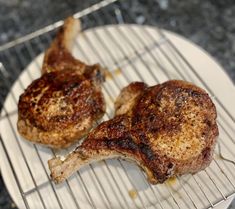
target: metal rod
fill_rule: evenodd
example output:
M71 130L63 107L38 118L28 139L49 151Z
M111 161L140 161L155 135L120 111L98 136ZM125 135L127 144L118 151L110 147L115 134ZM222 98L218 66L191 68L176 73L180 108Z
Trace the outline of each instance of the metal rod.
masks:
M22 37L16 39L0 46L0 52L12 47L30 40L36 37L51 31L63 25L64 21L62 20L61 20L54 23L43 28L33 32L29 34ZM117 1L118 0L104 0L87 8L73 15L76 18L80 18L89 14L100 9L109 5Z
M87 189L80 173L78 171L77 173L78 175L81 182L82 182L83 188L84 188L87 195L89 199L88 200L94 209L95 207L95 205L92 199L91 195ZM47 34L49 33L44 34L46 35L46 39L47 38L49 43L53 42L52 41L52 38ZM39 37L35 40L39 43L41 43L39 39ZM68 184L67 180L66 181ZM39 45L40 47L40 44Z
M224 199L225 201L227 199L223 193L219 188L216 183L215 184L214 178L211 177L211 175L209 175L206 169L204 171L213 183L217 189Z
M159 47L159 49L164 55L170 63L180 76L184 79L186 79L186 77L181 73L179 69L165 52L165 51L160 48L162 47ZM143 29L143 30L147 37L149 38L157 44L159 42L157 41L153 37L151 33L149 33L149 31L144 28ZM184 70L184 73L188 75L188 77L191 79L189 80L193 80L191 76L188 74L187 74L187 70ZM137 33L131 28L129 28L129 30L133 30L132 31L135 36L139 34ZM133 21L133 18L131 14L129 12L128 15ZM156 30L161 34L159 35L163 35L163 34L160 29ZM166 36L162 36L169 42L170 41ZM224 119L220 113L219 111L218 113L223 119L224 121ZM228 133L229 138L234 141L231 136L230 137ZM141 40L141 38L139 35L139 40ZM161 68L163 71L164 73L164 70L161 66ZM222 127L224 130L226 129L222 126ZM173 52L172 54L175 56L175 55ZM148 51L150 51L149 49ZM184 59L183 61L185 61ZM181 66L183 66L182 64ZM179 63L180 65L180 62ZM219 124L219 121L218 122Z
M150 51L150 52L152 56L151 56L162 70L169 79L169 75L167 75L165 70L161 65L156 59L155 56L154 57L150 49L146 46L145 45L146 49L146 50ZM132 34L135 35L136 38L138 38L138 42L139 41L144 45L143 41L141 37L142 36L137 35L139 34L137 33L132 29ZM150 35L149 34L148 32L148 37L153 41L154 41ZM193 203L195 205L194 201L192 201L192 198L191 200ZM144 30L145 34L147 30ZM205 195L205 194L203 191L204 195ZM168 55L167 57L169 58ZM130 28L129 30L131 30ZM159 48L160 50L160 47ZM162 53L162 50L161 51ZM201 187L200 188L201 190Z
M174 68L179 69L178 68L176 68L176 66L172 60L171 62L171 60L167 54L165 52L164 54L170 62L173 67ZM216 184L215 184L214 180L210 177L210 178L215 185L216 187L222 195L224 198L225 198L223 194ZM119 29L119 33L122 33L124 37L125 35L127 39L127 36L120 30ZM133 34L137 33L133 30L132 29L132 34ZM181 74L181 75L184 79L183 74ZM167 37L163 36L161 37L165 37L165 38ZM133 48L134 48L133 44L132 47ZM129 43L131 43L130 40ZM160 49L162 48L160 47L159 47ZM179 70L177 71L181 72ZM193 201L192 201L193 203L195 202ZM162 36L162 33L161 34ZM163 53L163 50L162 51Z
M184 186L181 181L180 177L178 175L177 178L186 195L188 196L194 207L195 208L197 209L198 207L197 208L196 204L189 193L187 192Z
M23 194L23 190L20 183L17 174L16 176L16 172L13 165L12 164L12 163L7 150L5 145L0 135L0 139L1 139L0 141L2 145L3 149L5 153L10 166L11 170L16 181L16 183L18 187L22 197L24 204L27 209L29 209L29 206L25 196ZM3 110L7 113L4 106L3 105Z
M162 209L164 208L159 198L158 199L158 195L156 194L152 184L149 183L146 179L146 177L142 171L138 172L141 174L144 180L146 185L150 187L151 190L156 198L158 202L158 203ZM158 191L158 193L160 193L158 188L156 187L155 187Z
M73 200L77 208L81 208L80 207L71 188L67 180L65 181L68 187L68 189ZM29 42L26 42L26 46L27 49L31 57L31 58L35 57L35 55L33 50L31 46L32 45L27 44ZM38 70L40 71L41 69L41 67L39 63L38 64L36 57L34 60L34 61L36 65ZM45 168L43 163L42 163L43 167L49 181L50 182L51 182L49 176L48 175ZM42 162L42 161L36 146L34 144L35 149L40 160ZM57 200L59 200L59 199L55 191L54 186L51 184L53 188L54 193L55 192ZM54 151L52 148L51 151L52 152L54 156L56 156ZM30 72L29 73L29 74L32 80L32 76ZM40 46L41 46L40 42L39 45Z
M58 197L56 193L55 192L54 185L53 187L51 180L50 182L49 177L46 171L46 169L43 163L42 164L43 168L46 175L49 181L48 181L51 185L52 189L54 192L59 205L61 209L63 208L61 202L60 202ZM33 145L35 150L37 153L38 159L39 157L40 162L42 162L41 156L39 155L38 150L36 146L37 145ZM19 79L20 84L21 82L21 87L23 91L23 86L21 80ZM36 184L35 189L38 193L38 187ZM36 183L35 179L33 178L35 177L32 177L34 182ZM14 100L16 103L16 100L14 96L13 94ZM26 158L25 161L26 162L27 162ZM43 199L42 200L44 203ZM16 104L17 106L17 103ZM31 173L31 170L30 171Z
M4 115L0 117L0 121L6 118L7 117L12 116L18 113L18 110L14 110L7 113L9 114L5 115Z
M165 73L166 77L170 77L164 69L164 67L158 61L156 57L151 50L150 47L145 45L144 42L140 42L142 43L144 48L159 67L160 68L162 69L163 73ZM177 65L161 47L157 47L160 51L168 61L174 68L177 71L179 71L178 74L181 75L182 78L186 77L184 73L182 74ZM134 47L134 51L137 56L136 57L142 62L146 69L147 69L153 73L152 70L145 62L142 57L140 51L137 51L133 45L131 44L130 44L133 49ZM83 185L83 187L86 191L86 193L88 196L88 200L93 206L95 209L95 205L89 192L87 189L85 184L79 172L77 172ZM209 199L207 195L204 191L199 182L198 183L194 175L192 175L195 182L196 182L203 194L206 198L212 207L214 206ZM136 70L132 60L119 48L119 49L124 56L124 57L133 69L135 72ZM225 133L229 138L231 140L234 142L234 140L231 135L227 130L227 126L224 127L224 124L219 126L223 129ZM115 76L114 77L112 72L111 74L113 79L113 81L118 88L119 90L121 87L121 86L117 80ZM111 51L109 54L109 55L114 57L113 58L114 64L120 68L122 68L121 67L120 63L117 62ZM107 170L108 168L110 174L114 180L114 182L116 186L118 185L111 171L107 164ZM225 177L233 187L234 189L234 185L227 175L227 174L223 172ZM168 42L169 41L164 38L163 40L167 40L164 43L166 42L172 50L178 54L175 50ZM214 184L218 191L220 189L216 187L217 178L213 181L211 178L210 181ZM142 37L137 33L133 33L134 36L140 40ZM6 114L7 115L0 118L1 120L3 117L8 118L11 113L12 112L7 112L5 109ZM127 34L122 35L122 37L123 39L131 41L126 35ZM109 48L109 47L104 44L103 48L107 51L111 50ZM98 15L94 14L93 14L96 18L97 16L99 23L102 17ZM50 29L50 31L62 24L63 22L59 23L61 24L55 25L54 26L54 27ZM109 96L111 93L111 89L108 88L106 91ZM124 77L127 77L126 81L130 82L130 78L129 78L123 73L122 73ZM35 188L31 191L36 191L40 190L38 185L37 184L38 188ZM27 193L22 192L22 197L24 198L26 197L23 197L29 193L25 192ZM99 41L102 43L102 38L98 36L97 39ZM221 113L221 117L224 121L225 124L227 122ZM174 201L178 207L180 207L179 206L176 200L175 202L174 196L170 195L172 196ZM216 165L217 163L218 168L222 169L217 161L215 160ZM152 188L153 194L155 194L154 190L152 187L152 185L150 185L151 190ZM100 56L96 56L100 59L98 60L102 60L104 59ZM39 40L38 37L39 34L38 34L34 36L37 37L36 41L37 40ZM225 198L225 194L224 196L222 192L221 194L224 200ZM161 208L163 208L160 201L158 199L158 201L160 204ZM19 52L18 55L20 58L24 56L21 56ZM14 170L13 165L11 168L14 173ZM7 150L5 147L5 151L8 156ZM118 187L119 192L121 192L121 189ZM155 44L158 44L158 41L155 41ZM180 56L182 62L182 59L185 65L185 62ZM2 46L0 46L0 51L4 49L1 49ZM96 50L95 54L97 55L98 54L99 55ZM176 56L175 53L171 53L175 56ZM8 155L9 161L11 163L9 156ZM127 30L130 30L131 32L132 28L131 28ZM151 36L149 36L147 37L151 39ZM15 177L17 181L17 174ZM121 19L122 23L123 22L125 21ZM187 69L183 69L185 70L186 73L187 71ZM78 16L74 15L77 17L81 17L78 15ZM49 34L45 32L47 36ZM111 35L109 34L105 34L109 36ZM34 37L32 37L27 40L29 40ZM143 175L144 175L141 171L140 173ZM211 175L207 174L209 177L210 178L210 176ZM73 193L71 193L71 196L73 196ZM82 16L83 16L81 13L79 14ZM187 191L183 188L185 192ZM155 39L152 36L153 40ZM97 49L94 46L95 50ZM177 63L180 64L181 64L181 62ZM221 105L222 109L224 108ZM127 176L129 175L126 172ZM115 37L111 37L111 39L113 38ZM32 79L32 75L30 78ZM14 115L14 111L12 111L13 113ZM2 139L1 142L2 143L3 143ZM69 187L70 187L69 183L68 186ZM70 190L71 191L72 191L71 187ZM34 52L33 48L32 51ZM54 193L56 194L55 190ZM146 30L145 30L145 31L149 32ZM44 33L43 31L42 35ZM114 44L117 45L117 44L118 43ZM11 47L15 45L10 46ZM8 58L9 60L11 59L9 58ZM24 61L25 63L27 62L25 61ZM231 117L232 121L234 118L232 119ZM107 16L102 16L105 17ZM220 116L220 111L219 114ZM50 181L49 179L49 181L48 184ZM73 199L75 198L74 196Z
M26 157L22 147L18 140L17 135L14 128L12 123L9 116L8 118L7 116L7 119L11 128L13 134L20 151L24 160L26 166L28 170L34 185L36 189L37 194L38 194L43 207L44 208L46 208L45 204L42 198L41 194L38 189L37 186L37 184L34 178L31 170L27 160L26 161ZM7 79L5 80L4 81L6 85L7 86L8 86L10 94L11 94L14 101L17 106L17 101L14 94L10 91L10 87L11 85L9 84Z
M104 159L103 161L107 169L112 177L113 181L115 184L119 191L119 192L123 198L123 200L125 200L127 204L128 204L128 203L125 198L120 188L120 187L114 177L112 172L111 171L111 170L108 165L106 161ZM118 201L121 207L126 207L126 205L122 205L121 201L120 201L118 197ZM92 166L90 166L94 173L96 177L97 179L98 177L96 175L94 170ZM111 119L110 116L108 116L107 112L106 114L109 119ZM105 91L107 92L107 88ZM103 190L105 191L104 188ZM97 124L98 126L98 123Z
M46 171L46 169L43 163L42 162L41 156L40 155L38 151L38 149L36 145L34 145L34 148L41 163L43 167L45 173L48 179L48 183L49 182L54 193L58 203L61 209L62 208L63 208L61 201L60 201L58 196L52 183L50 180L50 179ZM27 41L25 44L25 45L31 57L31 58L35 57L34 53L31 47L28 43ZM75 197L74 196L71 190L70 185L69 186L67 182L66 182L68 186L70 193L73 199L76 206L78 207L78 204ZM22 55L21 57L20 54L18 54L21 62L22 62L23 66L24 59ZM33 80L33 78L30 72L28 70L27 72L31 80ZM38 62L35 62L37 67L39 71L41 70ZM22 83L20 79L19 78L19 82L21 82L21 86L22 90L24 89ZM54 155L55 156L54 152L55 151L51 150Z
M224 196L220 189L219 189L217 185L215 185L218 190L222 195L224 198ZM175 66L177 65L173 64L175 62L171 61L170 64L172 64L173 68L177 67ZM169 56L167 54L167 59L170 60ZM212 179L210 176L209 178L212 180ZM215 184L215 183L213 180L212 182ZM163 54L166 55L166 53ZM120 30L119 29L119 31L120 31ZM161 48L161 47L160 46L160 48ZM185 79L185 78L184 77L184 79ZM208 176L208 173L207 174Z
M96 180L99 185L99 186L101 189L105 197L105 198L104 202L107 208L109 208L109 205L111 205L111 203L108 197L108 195L103 186L102 185L102 184L99 179L95 171L93 166L91 165L89 165L91 169L93 174L94 174ZM106 202L107 200L108 204Z
M143 79L139 72L137 71L136 70L132 63L129 59L128 57L122 49L120 45L119 44L108 30L105 30L105 28L103 29L107 32L106 33L111 39L119 49L121 52L125 57L128 61L128 63L130 63L134 71L143 82ZM170 194L173 198L175 203L176 202L177 202L175 198L171 192L170 191L171 190L167 190L171 193ZM105 46L105 42L102 42L102 46ZM97 37L98 39L99 35L97 33L95 37ZM100 20L97 18L95 18L95 20ZM111 53L112 52L108 53L111 54ZM91 14L94 15L96 14ZM178 203L177 204L179 207ZM120 30L119 31L120 33Z
M207 84L200 76L195 69L182 54L177 48L174 44L170 39L168 39L169 40L168 42L170 45L177 53L187 65L194 74L206 88L211 95L215 95L213 91ZM219 97L215 97L215 99L226 113L235 124L235 119L234 117L228 110L224 105L218 98ZM163 36L166 37L164 33L160 30L157 31Z
M179 206L175 198L173 197L174 200L177 204ZM96 33L96 36L94 37L99 37ZM101 44L104 45L104 42ZM133 48L134 48L133 44L132 47ZM137 52L137 50L134 51ZM172 194L171 194L172 196L174 195ZM124 34L123 32L122 34ZM120 30L119 31L120 33ZM107 32L107 31L106 30L106 32ZM138 55L139 55L139 54L138 53ZM193 203L194 205L194 202Z
M95 38L96 36L97 41L100 42L101 42L102 48L103 46L106 51L108 50L110 52L109 55L110 55L112 59L116 66L118 63L112 54L109 50L109 49L106 45L105 43L100 37L98 33L95 32L97 31L93 31L94 35ZM96 48L89 39L89 37L87 37L84 33L84 36L83 36L89 44L93 51L95 51L96 55L99 59L99 61L100 59L105 66L105 63L102 58L96 50ZM151 190L152 190L155 197L156 197L156 195L152 188L152 187L148 182L148 186L150 186ZM128 78L126 77L124 78L128 79L129 83L130 82ZM142 174L144 174L141 171L139 172ZM162 204L159 201L160 205ZM114 80L115 76L114 79L112 75L113 80ZM121 69L120 69L121 71L123 70ZM117 67L119 67L118 65ZM124 74L123 72L122 74ZM125 169L124 167L123 169ZM120 90L120 87L119 88ZM145 180L145 177L144 178Z
M87 42L90 46L95 52L97 57L101 60L101 62L103 65L104 66L106 65L102 58L100 57L98 52L97 52L95 47L92 44L88 37L84 34L84 38L85 37ZM88 61L90 61L89 57L85 52L81 46L80 48L77 42L76 45L77 47L83 55ZM111 99L113 102L114 100L114 98L113 97L105 87L104 85L103 87ZM113 80L115 79L115 75L114 77L111 71L110 74ZM126 171L121 162L122 161L119 161L121 166L122 166L124 171ZM119 86L117 82L115 82L115 85L117 85L119 89L119 91L121 87ZM117 183L115 179L113 179L116 185L118 185ZM111 118L106 112L106 115L108 115L108 118L111 119ZM120 186L118 186L119 190L120 191L121 191L119 187ZM124 195L121 192L122 196ZM107 163L106 165L108 166ZM127 173L126 174L127 176ZM125 200L125 197L124 198ZM144 207L144 204L143 205Z
M53 186L51 181L49 179L50 179L46 171L46 169L43 163L42 162L41 156L40 156L37 148L35 144L34 147L34 148L41 163L43 167L45 173L49 181L49 182L51 185L53 192L54 190L55 196L56 198L61 209L62 208L63 208L61 203L56 193L55 192L54 186ZM18 54L18 58L20 59L20 63L22 66L26 66L26 63L23 62L25 62L24 57L20 55L19 51L15 48L16 53ZM20 84L22 91L24 90L24 87L22 83L20 77L18 80ZM27 71L27 75L28 74L30 79L33 80L33 78L30 73L30 72ZM26 41L25 45L28 51L30 52L28 46L27 42ZM17 107L17 105L16 98L14 96L14 100ZM19 68L15 67L13 68L17 69ZM33 58L32 54L31 57L32 58ZM11 57L10 55L7 56ZM16 25L19 26L19 24ZM20 30L22 29L20 28L19 28ZM40 71L40 68L39 69ZM37 187L36 188L37 190Z
M217 121L219 125L223 130L230 140L235 144L235 139L233 139L233 138L229 133L224 127L219 120ZM235 156L235 153L231 153L234 154Z
M219 164L216 159L213 159L217 166L220 170L221 172L226 178L233 187L235 190L235 185L233 183L229 178L225 172L223 170Z
M128 43L137 55L139 58L140 56L140 55L133 44L132 45L130 39ZM177 205L180 209L180 207L176 199L170 190L167 188L171 195L174 201ZM117 27L118 32L116 33L121 34L123 34L121 35L125 38L123 39L128 39L126 35L118 28ZM113 39L117 46L119 44L115 41L114 37L112 37L112 41ZM155 75L153 76L158 83L159 81L156 77ZM145 67L146 65L146 64L144 60L142 59L141 58L142 63L145 63ZM140 79L143 80L141 75L140 74ZM111 35L113 34L109 33L110 36L113 36ZM124 53L123 49L122 51L121 49L122 53ZM150 72L150 68L146 68L149 70ZM106 18L109 18L107 15ZM98 37L98 36L99 35L95 36ZM120 49L122 48L120 47L119 47ZM106 32L108 31L107 29ZM128 57L127 58L128 60ZM193 203L194 205L194 202Z
M48 181L50 184L53 191L53 193L54 193L60 208L63 208L61 201L60 201L58 196L52 183L50 180L50 179L46 171L46 169L40 156L37 148L35 144L34 147L39 158L40 162L42 165L45 173L48 179Z
M204 196L210 204L212 208L214 207L213 203L212 203L206 194L200 183L197 181L194 175L192 175L193 178L197 185L198 185ZM199 177L198 176L198 178L199 178Z

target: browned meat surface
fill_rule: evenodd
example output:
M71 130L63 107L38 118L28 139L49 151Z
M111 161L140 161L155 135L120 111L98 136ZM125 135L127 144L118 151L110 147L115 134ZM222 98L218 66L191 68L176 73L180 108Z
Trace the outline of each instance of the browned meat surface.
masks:
M113 119L102 123L92 131L80 146L79 146L63 161L58 157L49 161L52 179L57 183L61 182L82 166L97 160L116 157L127 158L136 162L146 172L148 179L151 183L161 183L170 177L187 173L194 173L203 169L209 165L212 159L215 144L218 134L218 130L216 122L216 110L214 105L207 93L200 88L188 82L172 80L152 87L148 87L143 83L132 83L122 91L116 102L117 114ZM129 102L128 106L125 102ZM123 104L125 108L122 108Z
M61 182L73 172L85 164L98 160L116 157L127 158L137 162L145 171L151 183L163 182L168 178L177 174L193 173L205 168L211 161L218 130L216 122L216 112L215 107L208 95L205 91L189 83L182 81L169 81L160 85L149 87L142 83L132 83L128 87L124 88L115 104L117 116L110 120L102 123L97 128L92 131L81 145L62 162L59 158L55 158L49 161L52 177L55 182Z
M38 79L31 83L20 97L18 107L18 121L17 125L19 133L25 138L33 142L40 143L55 148L62 148L67 147L83 137L92 128L96 121L102 117L105 111L105 101L101 89L101 85L104 80L101 68L98 64L90 66L83 63L72 56L70 52L71 46L79 28L79 21L69 17L65 22L63 26L59 31L55 40L45 54L42 71L43 75Z
M55 39L52 43L50 47L45 53L42 70L42 73L56 71L58 71L66 69L72 69L76 70L82 74L84 73L86 66L83 62L74 58L71 53L71 50L74 43L74 39L76 38L78 31L80 31L80 22L70 17L66 19L64 24L59 30L57 33L57 37Z

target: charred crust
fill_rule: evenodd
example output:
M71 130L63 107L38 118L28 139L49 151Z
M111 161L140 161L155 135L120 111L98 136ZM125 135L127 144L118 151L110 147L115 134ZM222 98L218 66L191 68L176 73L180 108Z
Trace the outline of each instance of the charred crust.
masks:
M147 85L143 82L133 82L127 87L131 90L130 91L134 92L141 91L147 88Z
M116 140L115 139L110 141L108 140L109 143L107 144L109 148L113 149L122 150L127 150L128 152L132 152L132 153L138 150L138 148L137 144L133 141L131 137L126 137L128 138L121 138L120 140L120 138Z
M151 183L162 183L171 176L187 173L193 173L205 168L211 162L214 147L218 133L218 128L216 122L216 110L214 105L206 92L192 84L182 81L170 81L151 87L146 87L137 97L134 101L134 104L127 113L115 116L114 118L101 124L89 134L80 147L86 152L92 152L99 153L101 150L108 154L114 151L123 156L129 156L137 161L146 172ZM123 90L131 88L131 84Z
M105 103L101 88L101 84L104 80L102 75L101 68L98 64L94 65L87 65L79 60L75 59L71 53L71 47L73 42L80 27L79 21L71 17L65 20L64 24L59 30L55 39L45 53L42 69L42 76L31 83L20 97L18 105L18 118L17 127L20 134L28 140L44 144L54 148L64 148L69 146L77 140L81 139L94 125L95 121L101 118L105 111Z
M155 154L149 146L143 143L140 143L138 147L139 147L139 152L144 155L144 157L148 162L151 161L155 160L156 156Z
M207 161L210 160L211 156L211 148L209 147L205 147L207 148L203 149L202 154L203 160Z
M104 137L104 138L97 140L89 140L89 142L87 145L86 143L81 146L85 148L83 149L100 150L98 149L111 150L120 151L124 151L131 154L138 153L138 146L129 135L126 137L118 138L114 138L112 139Z
M95 86L92 83L92 81L87 80L82 76L73 71L65 70L66 71L45 73L41 78L34 81L25 91L20 97L18 106L21 119L25 118L31 122L31 124L43 130L47 130L56 129L67 126L70 124L76 124L78 120L80 120L85 117L104 113L104 100L103 96L101 92L96 90ZM57 113L50 112L47 116L43 113L53 106L60 108ZM70 105L70 108L67 106Z

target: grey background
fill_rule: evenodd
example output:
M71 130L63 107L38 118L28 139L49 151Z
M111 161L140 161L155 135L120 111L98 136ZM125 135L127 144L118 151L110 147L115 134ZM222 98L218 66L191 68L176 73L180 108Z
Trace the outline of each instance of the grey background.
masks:
M172 0L151 0L127 1L121 0L124 12L132 13L139 24L147 24L159 26L178 33L188 38L209 52L224 68L231 79L235 82L235 4L234 0ZM75 1L71 0L59 0L55 1L45 0L0 0L0 45L29 33L58 20L63 19L70 15L87 7L98 1L92 0L79 0ZM16 207L11 200L0 175L0 208L6 209ZM235 209L235 201L231 207ZM127 18L126 22L130 22Z

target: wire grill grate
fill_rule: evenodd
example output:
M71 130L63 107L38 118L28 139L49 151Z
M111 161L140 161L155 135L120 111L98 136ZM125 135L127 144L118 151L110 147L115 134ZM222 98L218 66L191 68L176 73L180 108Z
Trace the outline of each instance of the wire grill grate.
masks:
M213 96L218 112L218 122L220 130L220 146L221 152L226 151L226 157L231 161L225 160L221 156L216 155L210 167L197 174L177 177L175 184L167 183L161 185L153 186L147 182L143 173L134 165L121 160L107 160L99 164L92 164L78 172L61 186L56 186L50 181L47 165L47 160L56 154L53 150L36 145L28 145L20 140L15 127L17 116L17 104L19 93L14 88L25 89L29 83L40 75L40 68L42 56L36 57L48 47L55 34L56 28L61 25L62 21L49 26L30 35L0 47L0 70L1 90L0 97L2 112L0 121L4 126L4 130L9 131L9 142L0 138L0 149L8 163L7 167L12 173L10 177L17 186L22 208L84 208L84 203L87 208L127 208L202 208L213 207L219 202L224 200L235 192L235 184L234 164L235 155L233 151L235 142L233 138L235 130L233 126L235 119L230 107L225 106L217 93L213 91L213 86L205 81L190 62L161 30L144 27L140 30L134 24L127 27L123 25L105 27L89 30L83 34L81 42L75 44L75 52L81 60L85 60L89 63L99 62L110 70L107 81L104 85L104 91L108 107L104 120L112 117L112 104L121 88L133 80L145 81L150 84L155 84L167 79L179 78L191 81L207 90ZM109 24L135 23L133 15L123 12L122 1L115 3L111 1L103 1L98 4L74 15L82 20L85 29ZM138 191L138 198L131 198L127 195L129 190ZM37 159L39 167L35 167L29 159L33 156ZM21 71L33 60L34 60L20 77ZM15 156L10 149L17 150L20 156ZM16 85L11 89L13 82L18 78ZM139 182L135 182L136 178L144 188L139 189ZM3 103L8 92L7 103ZM93 191L86 185L93 185ZM16 147L8 147L10 142ZM79 201L78 197L82 197L83 203ZM140 69L144 69L146 73L141 73ZM106 178L100 178L101 173ZM114 199L110 198L114 194ZM52 201L54 205L50 205Z

